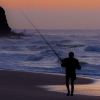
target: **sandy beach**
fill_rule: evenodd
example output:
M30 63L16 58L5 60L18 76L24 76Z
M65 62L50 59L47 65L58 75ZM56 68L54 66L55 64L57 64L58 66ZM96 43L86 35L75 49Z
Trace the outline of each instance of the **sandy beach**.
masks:
M99 100L100 98L99 96L87 96L75 94L73 97L69 96L69 97L64 93L52 91L48 91L44 88L39 87L41 86L50 85L65 85L65 77L60 75L47 74L41 73L24 72L16 71L12 71L0 70L0 100L63 100L61 99L66 100L81 100L79 99L84 100ZM82 78L78 78L75 83L76 85L85 84L89 84L94 82L93 80L89 79Z

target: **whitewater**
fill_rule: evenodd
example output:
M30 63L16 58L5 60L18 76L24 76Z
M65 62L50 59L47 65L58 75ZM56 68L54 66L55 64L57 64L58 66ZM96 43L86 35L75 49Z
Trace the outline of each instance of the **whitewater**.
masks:
M32 30L11 30L17 33L22 33L26 35L26 36L21 37L20 39L14 38L0 38L0 69L3 70L7 70L26 71L37 72L56 73L60 74L65 73L64 67L63 69L60 64L61 64L59 59L58 58L51 49L37 32L38 31ZM75 56L79 61L82 68L82 70L80 71L76 71L77 75L83 76L87 76L91 77L100 78L100 30L39 30L40 32L52 47L59 56L62 59L66 57L68 57L68 53L72 50L75 54Z

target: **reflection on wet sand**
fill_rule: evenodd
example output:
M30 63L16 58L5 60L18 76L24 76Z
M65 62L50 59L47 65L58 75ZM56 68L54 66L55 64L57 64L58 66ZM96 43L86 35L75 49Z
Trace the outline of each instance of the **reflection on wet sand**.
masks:
M100 80L96 80L95 83L89 84L79 85L75 85L75 92L73 93L77 94L91 96L100 96ZM67 93L66 86L64 85L48 85L44 86L39 86L49 91L53 91L58 92Z

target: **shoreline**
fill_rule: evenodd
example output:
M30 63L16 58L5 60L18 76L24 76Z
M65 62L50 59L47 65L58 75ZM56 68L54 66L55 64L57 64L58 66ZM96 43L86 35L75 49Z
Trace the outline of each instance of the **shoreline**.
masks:
M45 74L43 75L47 74L45 75L51 75L58 76L65 77L65 74L58 73L44 72L32 71L18 70L11 70L7 69L9 70L5 69L7 70L3 69L0 69L0 71L4 71L13 72L26 73L40 74ZM77 78L80 79L81 79L81 82L82 83L77 83L77 79L75 80L76 82L74 83L79 84L96 84L94 83L100 80L97 78L92 78L88 76L77 75ZM84 79L86 80L86 83L82 81L83 78Z
M41 73L27 72L17 71L1 70L0 71L0 99L3 100L8 100L6 99L11 100L44 100L48 98L48 100L49 100L53 99L52 100L56 99L60 100L64 99L62 100L81 100L79 99L81 98L85 100L89 100L90 99L95 100L95 99L99 100L100 98L100 96L88 96L90 95L86 96L87 95L83 96L82 94L75 94L75 96L73 96L73 98L71 97L66 97L66 94L62 92L54 91L48 91L47 89L40 87L43 86L63 86L61 85L65 86L65 78L63 75L57 75ZM79 86L80 85L88 84L89 85L94 82L94 80L85 78L82 78L78 77L78 78L75 83L75 84ZM84 89L83 87L80 88ZM63 88L66 89L65 87Z

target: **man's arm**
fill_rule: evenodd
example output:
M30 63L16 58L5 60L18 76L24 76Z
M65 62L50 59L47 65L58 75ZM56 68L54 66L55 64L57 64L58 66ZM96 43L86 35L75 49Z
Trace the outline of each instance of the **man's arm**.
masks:
M79 70L81 70L81 67L78 60L77 59L77 63L76 68Z
M61 66L64 67L65 67L65 59L62 59L61 62Z

